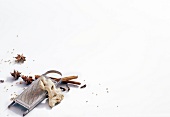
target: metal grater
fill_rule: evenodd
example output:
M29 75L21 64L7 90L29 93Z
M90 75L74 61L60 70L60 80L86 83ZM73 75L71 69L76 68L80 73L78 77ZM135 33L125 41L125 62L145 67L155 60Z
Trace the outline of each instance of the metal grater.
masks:
M8 107L9 108L14 104L16 103L26 108L27 109L23 114L24 117L27 114L33 109L47 97L47 91L41 89L39 85L40 78L39 78L35 81L26 89L17 97L14 100ZM62 80L61 80L58 82L52 80L55 84L56 86L61 83ZM40 77L44 77L48 79L49 77L46 76L46 74L44 74Z

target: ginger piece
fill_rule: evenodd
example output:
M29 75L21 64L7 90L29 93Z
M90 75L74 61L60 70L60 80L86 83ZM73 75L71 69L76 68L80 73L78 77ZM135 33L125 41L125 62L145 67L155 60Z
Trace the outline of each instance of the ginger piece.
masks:
M40 88L47 91L48 92L49 104L50 107L54 107L57 103L59 103L63 100L64 96L61 91L61 89L55 87L54 83L50 80L52 79L46 79L45 77L41 76L40 79L40 83L39 81Z

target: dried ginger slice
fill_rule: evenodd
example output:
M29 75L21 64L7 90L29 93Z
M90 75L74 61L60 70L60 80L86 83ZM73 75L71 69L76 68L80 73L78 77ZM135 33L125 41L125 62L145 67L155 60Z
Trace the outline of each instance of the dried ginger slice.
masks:
M62 93L61 89L55 87L55 84L50 80L52 79L48 79L42 76L41 75L39 84L41 88L41 89L46 90L48 92L49 104L50 107L54 107L57 103L59 103L63 100L64 96Z

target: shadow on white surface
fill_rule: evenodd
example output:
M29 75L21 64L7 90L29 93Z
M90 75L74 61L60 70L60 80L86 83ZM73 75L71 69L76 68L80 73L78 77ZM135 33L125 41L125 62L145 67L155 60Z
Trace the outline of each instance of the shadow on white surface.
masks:
M13 83L14 82L14 78L10 77L7 77L5 82Z
M18 115L22 116L23 114L27 109L20 105L16 103L12 106L11 106L9 110L10 110Z

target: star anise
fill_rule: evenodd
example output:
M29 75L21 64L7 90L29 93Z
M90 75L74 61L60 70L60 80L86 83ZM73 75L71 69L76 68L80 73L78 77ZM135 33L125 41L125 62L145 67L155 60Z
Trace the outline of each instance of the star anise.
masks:
M25 55L24 57L22 53L21 55L19 54L18 53L16 58L15 56L16 60L15 61L19 63L21 62L22 64L25 60L26 62L26 58Z
M35 80L31 77L33 76L26 76L22 75L21 78L25 81L28 86L30 84Z
M11 73L11 74L16 81L20 76L21 74L22 73L15 70L13 71L15 72Z

